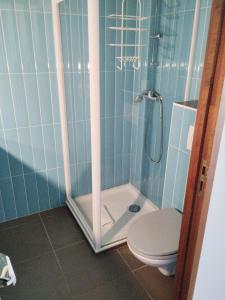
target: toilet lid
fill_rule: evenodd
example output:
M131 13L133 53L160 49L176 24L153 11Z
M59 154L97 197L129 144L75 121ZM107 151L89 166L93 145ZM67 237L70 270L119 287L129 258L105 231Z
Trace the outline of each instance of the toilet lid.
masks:
M178 251L179 240L182 216L179 212L172 208L167 209L162 209L151 213L141 217L134 222L129 229L128 234L127 241L130 247L136 251L145 255L152 256L160 256L173 254Z

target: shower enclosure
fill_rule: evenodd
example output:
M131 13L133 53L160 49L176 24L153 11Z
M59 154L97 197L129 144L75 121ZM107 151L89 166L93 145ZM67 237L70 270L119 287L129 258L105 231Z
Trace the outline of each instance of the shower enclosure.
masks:
M185 77L188 72L180 67L184 61L188 64L192 30L185 25L185 19L178 20L176 13L177 7L157 1L139 0L125 0L109 1L105 0L69 1L52 0L53 25L61 122L62 142L67 200L67 204L96 253L124 242L126 238L129 225L138 217L161 207L168 141L172 101L184 99L184 88L176 89L176 94L170 89L170 74L173 81L179 80L180 70ZM145 91L150 91L154 101L133 101ZM179 60L177 68L171 71L167 66L174 60ZM185 35L186 46L185 55L181 50L182 38L181 34ZM170 18L165 18L166 12L170 13ZM178 41L178 49L173 48ZM193 22L193 13L189 21ZM160 121L164 117L164 124ZM168 34L171 28L172 34Z

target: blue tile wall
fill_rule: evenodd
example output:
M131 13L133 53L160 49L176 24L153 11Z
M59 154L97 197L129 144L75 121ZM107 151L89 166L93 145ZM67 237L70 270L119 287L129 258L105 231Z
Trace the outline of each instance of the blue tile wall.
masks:
M118 49L106 45L110 43L115 43L120 38L119 33L108 28L110 26L116 25L118 21L107 18L108 14L121 13L121 0L114 1L100 0L100 67L101 89L101 164L102 168L101 173L101 188L104 189L130 182L129 181L130 165L130 151L132 120L133 82L133 69L129 67L120 72L116 67L115 56L119 55ZM65 0L60 5L61 20L66 91L70 148L70 153L73 196L86 194L92 192L91 181L91 153L89 87L88 58L87 6L87 1L71 1ZM130 12L137 10L135 1L129 1L127 7ZM130 35L126 38L134 41L134 36Z
M91 184L91 149L90 126L90 108L89 85L88 58L87 4L86 1L74 1L64 0L60 5L60 13L62 37L64 68L67 106L69 143L70 159L70 167L72 182L72 191L73 197L84 194L91 193L92 189Z
M152 60L153 42L149 41L149 57L147 72L140 72L142 75L135 73L134 78L138 80L134 84L134 91L137 93L141 91L146 81L147 87L156 89L163 96L164 120L163 155L160 164L153 164L149 159L149 155L156 157L159 152L159 139L160 135L159 118L159 107L149 104L133 104L133 118L131 156L131 181L137 188L141 189L142 193L154 202L157 206L161 207L162 203L163 189L167 158L170 125L173 102L178 101L183 101L187 71L189 54L193 20L195 5L195 1L172 1L168 3L163 1L153 1L148 13L151 9L150 34L161 33L163 36L158 45L156 60L159 66L155 67L149 65ZM195 54L194 70L192 76L192 82L190 95L190 99L198 99L200 83L204 59L210 14L211 4L211 0L201 1L200 18L198 30L197 44ZM141 147L136 143L142 140L146 133L147 130L147 142ZM139 117L144 121L137 121ZM174 135L178 133L176 127Z
M187 149L187 144L188 134L190 126L194 126L196 114L196 109L174 103L172 115L170 132L168 146L167 158L164 184L162 204L163 207L174 207L182 211L183 209L184 198L190 158L190 150Z
M118 70L115 57L120 55L120 48L107 46L108 43L119 43L121 37L119 31L110 30L108 26L120 26L120 21L107 18L108 14L120 14L122 0L100 0L100 53L101 99L101 152L102 178L101 185L103 189L131 182L156 204L161 206L169 136L169 128L173 102L183 98L191 31L194 11L194 1L181 1L180 5L173 1L168 5L161 1L153 1L143 0L142 15L147 17L142 24L147 30L141 33L141 43L146 44L141 50L141 68L135 71L131 64L127 64L122 71ZM65 191L60 123L52 26L51 0L18 0L12 1L0 0L0 99L1 103L0 126L0 157L1 161L0 180L0 222L61 205L65 198ZM88 57L87 0L66 0L60 3L60 13L68 118L69 144L73 196L86 194L92 192L91 179L91 156L90 111ZM134 104L133 99L139 92L149 87L157 89L164 96L164 153L161 163L157 165L151 163L148 158L150 152L155 158L159 146L158 139L159 134L158 107L145 103ZM210 13L210 2L202 0L198 42L191 91L191 98L197 98L203 63L207 29ZM137 8L136 1L128 0L126 10L127 14L136 14ZM159 45L148 38L159 31L164 35ZM137 36L129 31L125 36L127 43L137 43ZM125 47L125 55L134 55L134 49ZM185 159L178 169L182 174L185 164ZM144 143L147 125L152 129L147 131L147 143ZM134 26L134 22L127 21L127 26ZM159 62L158 66L150 65L155 61ZM157 54L154 58L153 51Z
M61 205L65 199L65 193L59 113L55 68L55 61L52 28L51 1L34 0L20 0L10 1L0 0L0 120L0 160L1 164L0 177L0 222L41 211Z

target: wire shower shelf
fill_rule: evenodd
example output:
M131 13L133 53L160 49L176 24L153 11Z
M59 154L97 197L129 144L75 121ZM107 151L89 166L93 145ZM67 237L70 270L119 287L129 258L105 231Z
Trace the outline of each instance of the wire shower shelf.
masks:
M122 70L124 65L128 62L131 63L134 69L137 70L140 68L140 59L141 47L145 46L141 43L141 32L145 31L148 29L142 27L142 21L147 19L147 17L143 17L142 14L142 5L141 0L137 0L138 11L138 15L126 15L124 14L125 8L125 2L128 0L123 0L122 3L122 11L121 9L122 14L112 14L106 17L108 18L117 20L121 20L121 22L120 26L114 26L108 27L108 29L115 30L120 30L121 32L121 39L120 43L110 44L106 44L109 46L116 47L120 47L120 56L116 56L116 60L120 63L116 65L117 69ZM138 42L133 44L124 43L124 32L126 31L134 31L135 33L135 39ZM134 55L132 56L128 56L124 55L124 47L134 47ZM136 21L136 27L130 27L126 26L125 21ZM136 32L137 34L137 40L136 38Z

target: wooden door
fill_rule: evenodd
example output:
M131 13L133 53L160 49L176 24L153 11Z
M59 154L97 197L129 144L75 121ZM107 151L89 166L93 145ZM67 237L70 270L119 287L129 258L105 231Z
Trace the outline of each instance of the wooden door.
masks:
M186 191L182 225L174 289L174 300L181 300L192 299L193 292L201 249L210 198L211 191L215 168L221 136L222 127L225 117L225 93L222 94L224 84L225 72L225 0L213 0L211 14L203 73L202 78L195 130Z

